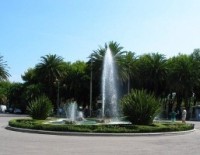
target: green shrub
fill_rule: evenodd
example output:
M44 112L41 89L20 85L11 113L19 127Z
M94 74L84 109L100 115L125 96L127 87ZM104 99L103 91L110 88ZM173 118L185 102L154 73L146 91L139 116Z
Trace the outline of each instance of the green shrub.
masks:
M144 90L132 90L128 95L124 96L121 100L122 111L125 116L132 124L145 125L149 125L153 123L153 120L156 115L160 112L160 109L161 105L158 99L157 100L153 94L149 94Z
M41 96L30 102L27 108L27 110L31 118L32 117L34 119L43 120L47 118L52 112L53 106L50 100L45 96Z

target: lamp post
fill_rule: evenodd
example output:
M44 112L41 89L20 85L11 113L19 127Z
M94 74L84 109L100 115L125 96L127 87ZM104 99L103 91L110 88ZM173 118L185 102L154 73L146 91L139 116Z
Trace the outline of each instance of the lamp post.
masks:
M127 83L128 81L127 85L127 90L129 95L130 91L130 61L128 61L127 65L128 63L128 80ZM129 60L128 57L129 57L129 53L127 51L126 54L126 59Z
M90 81L90 103L89 110L90 108L89 112L90 118L92 114L92 89L93 85L92 87L93 74L92 69L93 71L92 67L93 63L93 58L91 54L91 68Z
M59 104L60 100L59 102L60 98L60 91L59 93L60 87L60 81L56 78L55 84L56 82L57 86L57 103L56 101L57 107L57 115L59 115Z

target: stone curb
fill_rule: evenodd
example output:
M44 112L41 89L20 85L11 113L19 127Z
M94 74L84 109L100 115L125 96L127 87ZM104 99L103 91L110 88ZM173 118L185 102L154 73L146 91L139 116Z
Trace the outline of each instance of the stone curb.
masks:
M31 129L19 128L8 126L7 125L6 129L14 131L29 133L42 134L54 135L71 136L110 136L123 137L140 136L164 136L177 135L181 135L190 133L195 131L196 129L189 130L185 131L171 132L164 132L148 133L96 133L80 132L68 132L54 131L38 130Z
M19 117L19 118L23 117L27 117L29 115L21 114L12 114L0 113L0 117Z

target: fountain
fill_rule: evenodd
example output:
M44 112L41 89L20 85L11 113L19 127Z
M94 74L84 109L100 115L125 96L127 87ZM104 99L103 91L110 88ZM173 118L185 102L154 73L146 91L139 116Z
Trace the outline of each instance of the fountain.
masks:
M130 122L125 121L121 121L119 115L119 108L118 103L119 97L118 99L117 80L117 72L115 62L111 51L109 47L107 47L104 58L103 64L102 83L102 101L101 118L85 119L83 115L82 111L78 111L77 105L75 102L66 104L67 105L66 112L66 119L63 119L64 122L71 122L74 124L80 125L85 124L90 124L94 125L99 124L130 124Z
M110 48L108 47L105 54L103 64L102 83L102 118L115 118L119 117L118 100L117 84L116 82L117 74L115 62L112 55Z
M62 118L55 120L47 122L48 125L48 123L53 124L83 124L84 122L88 122L87 121L84 117L83 111L81 111L78 107L77 103L75 101L71 101L73 102L66 103L63 108L63 109L65 113L65 118Z
M66 118L73 122L77 121L76 120L77 114L77 106L76 102L70 102L72 103L65 104L64 110L66 115Z
M71 122L81 121L84 120L84 116L82 111L78 110L78 106L76 102L74 102L76 101L65 104L64 109L66 116L66 120L70 121Z

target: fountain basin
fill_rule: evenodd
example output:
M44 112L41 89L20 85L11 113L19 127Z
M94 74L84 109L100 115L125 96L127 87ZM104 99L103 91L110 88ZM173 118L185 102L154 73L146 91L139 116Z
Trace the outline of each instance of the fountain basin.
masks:
M78 121L80 120L73 121L69 119L65 118L59 118L61 119L52 120L45 122L45 124L60 125L68 124L81 125L105 125L107 124L110 125L108 124L113 125L128 124L132 124L128 121L124 121L117 119L85 119Z

